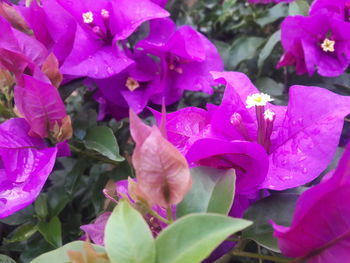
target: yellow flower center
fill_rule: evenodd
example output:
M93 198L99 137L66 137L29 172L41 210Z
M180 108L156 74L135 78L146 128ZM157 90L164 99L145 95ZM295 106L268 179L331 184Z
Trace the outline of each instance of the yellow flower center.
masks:
M82 14L83 19L84 23L89 24L93 22L94 21L93 17L93 13L90 11L87 12Z
M137 80L134 79L130 77L128 77L128 78L125 85L126 85L127 88L131 91L133 91L140 87L140 85Z
M323 50L323 51L328 52L334 52L335 50L335 41L333 40L331 40L327 38L325 38L322 44L321 45L321 46Z

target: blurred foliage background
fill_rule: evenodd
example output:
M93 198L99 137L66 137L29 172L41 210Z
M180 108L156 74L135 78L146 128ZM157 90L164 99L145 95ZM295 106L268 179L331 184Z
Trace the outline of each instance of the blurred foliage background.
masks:
M65 100L68 112L72 117L74 128L74 138L71 142L72 146L72 156L58 159L53 173L46 184L43 192L34 204L19 212L0 221L0 254L7 254L18 262L28 262L38 255L58 247L65 243L81 238L83 234L79 227L92 221L105 209L110 205L105 199L102 193L103 187L113 191L113 182L134 175L129 161L133 146L128 129L128 119L116 121L112 119L97 123L98 105L91 97L91 92L85 88L81 80L61 88L61 95ZM296 75L293 68L275 69L282 54L282 48L280 44L280 24L284 17L297 14L306 15L311 1L299 0L290 4L251 5L245 0L170 0L167 7L178 25L188 24L207 36L216 46L225 62L226 70L245 72L260 90L273 96L277 104L286 104L288 100L288 88L295 84L320 86L341 94L350 95L350 74L346 73L337 78L325 78L318 76ZM207 102L220 103L224 87L216 87L213 97L199 93L187 92L180 102L167 108L169 111L188 106L204 107ZM107 144L118 146L125 160L115 165L116 161L108 153L104 153L93 148L86 139L89 133L99 134L95 140L108 137ZM349 134L349 126L346 120L341 145L344 145L348 138L345 134ZM238 258L229 262L259 262L252 259ZM96 125L109 125L110 129L94 131ZM152 123L152 118L146 113L143 117ZM257 250L256 245L251 243L251 250ZM113 156L120 161L122 156ZM110 134L116 135L117 141ZM342 152L340 147L337 156Z

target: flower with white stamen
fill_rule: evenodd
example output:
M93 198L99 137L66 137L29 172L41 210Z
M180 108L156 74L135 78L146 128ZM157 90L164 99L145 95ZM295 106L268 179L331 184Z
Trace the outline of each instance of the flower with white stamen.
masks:
M102 9L101 12L101 16L104 18L109 18L109 11L105 9Z
M264 111L264 119L269 121L273 121L276 115L277 114L269 109L268 109Z
M254 93L256 94L249 95L246 100L246 108L250 108L256 106L266 106L267 103L273 101L273 99L268 94L262 93Z
M82 15L84 23L89 24L93 22L94 21L93 14L91 11L89 11L82 14Z

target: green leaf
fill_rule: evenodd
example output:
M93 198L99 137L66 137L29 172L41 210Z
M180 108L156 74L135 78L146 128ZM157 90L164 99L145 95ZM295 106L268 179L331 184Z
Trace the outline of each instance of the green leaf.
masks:
M119 153L119 147L116 139L114 135L112 130L108 127L104 126L94 126L96 127L89 128L85 137L84 142L86 148L97 152L103 156L113 161L119 162L125 160Z
M242 236L244 238L253 240L262 246L266 248L276 252L280 252L277 243L277 239L273 237L273 228L269 222L269 220L273 220L275 222L280 225L288 226L291 222L296 201L300 197L300 192L290 192L275 193L268 197L258 201L248 208L248 209L245 213L244 218L252 221L255 223L252 226L243 231Z
M151 232L147 224L139 212L132 208L130 204L125 200L121 200L113 211L107 223L105 233L105 245L107 253L111 263L155 263L155 243Z
M28 239L34 234L36 233L38 229L37 229L36 225L32 223L27 223L29 224L24 224L15 229L9 236L8 238L4 239L5 243L9 243L18 242L24 241Z
M276 45L280 40L281 38L281 31L279 30L272 34L271 36L268 40L265 45L262 49L259 55L258 62L258 67L261 68L262 68L264 62L269 56Z
M16 261L9 257L5 255L0 254L0 262L3 263L16 263Z
M191 169L191 174L193 182L191 190L187 194L182 202L177 207L177 218L179 218L190 213L207 212L224 214L226 215L229 211L233 202L235 187L235 173L233 169L229 170L223 170L206 167L197 167Z
M62 246L61 229L61 223L58 217L54 217L48 222L39 222L38 224L38 228L40 232L48 243L49 243L55 247L59 247Z
M300 15L307 16L309 11L309 5L307 1L303 0L298 0L289 4L289 15L291 16Z
M256 20L256 23L263 27L268 24L272 23L279 19L287 16L288 14L288 10L287 6L283 3L279 3L281 4L278 4L269 9L268 9L268 14Z
M36 200L34 204L34 209L36 213L41 220L44 220L48 214L48 210L47 203L46 195L42 194L36 199Z
M1 219L0 218L0 222L13 226L28 223L31 221L34 221L34 212L33 205L30 205L25 208L21 210L20 210L13 214L5 218Z
M84 252L84 242L82 241L75 241L64 245L64 246L57 249L41 255L30 262L31 263L63 263L70 262L70 260L67 253L69 251L75 251ZM100 252L101 253L105 252L104 248L96 245L92 245L96 252Z
M251 225L251 222L246 220L229 217L217 214L192 214L181 218L161 232L156 241L157 263L196 263L200 262L204 259L223 241L230 235L239 231Z
M258 47L259 47L264 40L263 38L257 37L241 37L237 39L236 39L233 44L230 50L230 53L229 66L234 68L238 66L238 64L244 61L252 58L256 55Z

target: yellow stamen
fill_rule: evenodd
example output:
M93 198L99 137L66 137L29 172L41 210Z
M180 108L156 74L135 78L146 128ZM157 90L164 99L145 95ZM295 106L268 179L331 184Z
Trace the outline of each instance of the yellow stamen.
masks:
M93 13L90 11L87 12L82 14L83 19L84 23L89 24L93 22L94 21L93 17Z
M334 52L335 50L335 41L333 40L331 40L327 38L325 38L322 44L321 45L321 46L323 50L323 51L328 52Z
M130 77L128 77L128 78L125 85L126 85L127 88L131 91L133 91L140 87L140 85L137 80L134 79Z

